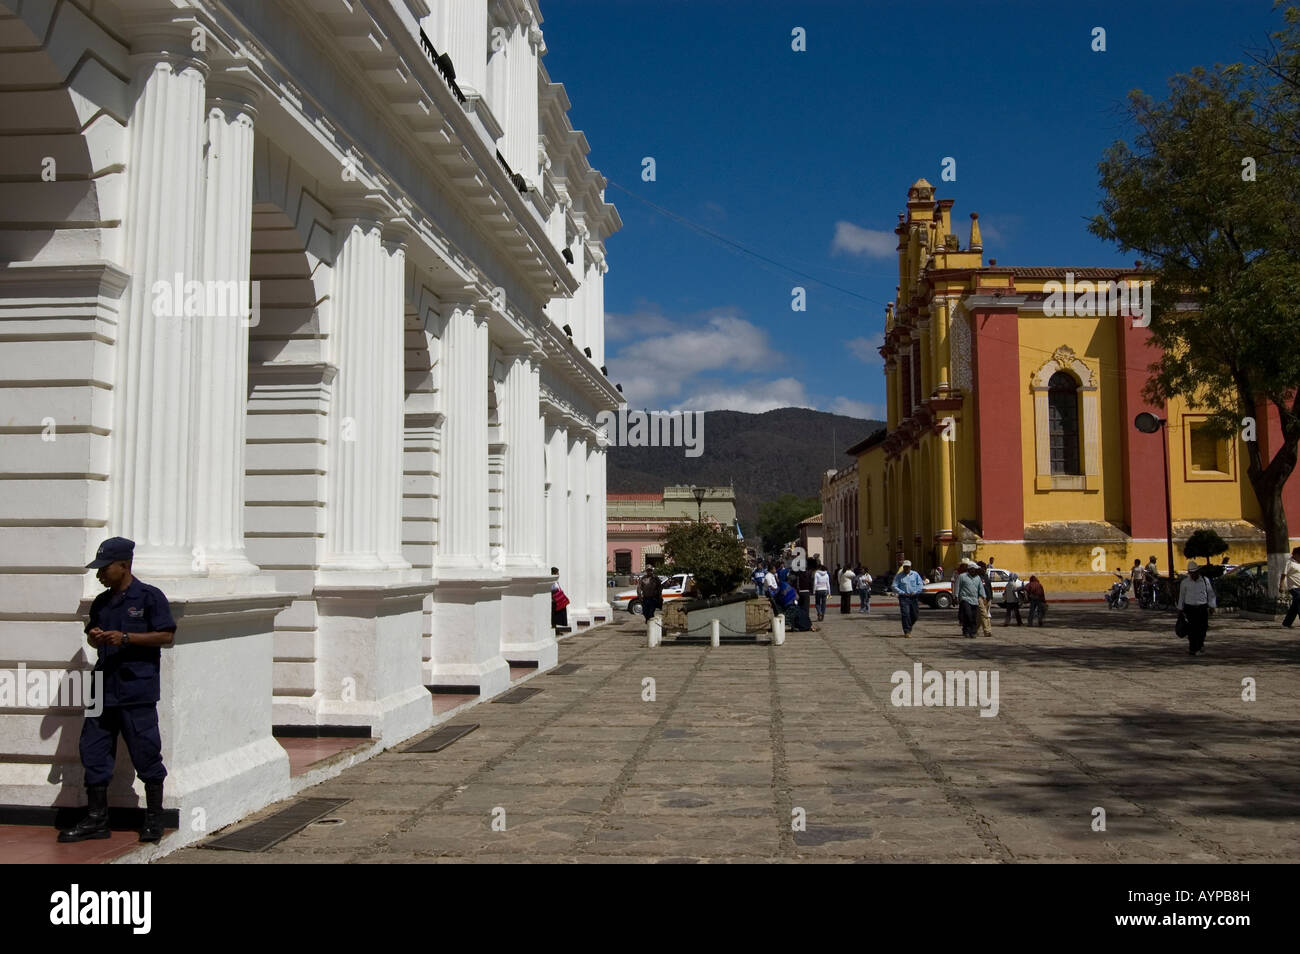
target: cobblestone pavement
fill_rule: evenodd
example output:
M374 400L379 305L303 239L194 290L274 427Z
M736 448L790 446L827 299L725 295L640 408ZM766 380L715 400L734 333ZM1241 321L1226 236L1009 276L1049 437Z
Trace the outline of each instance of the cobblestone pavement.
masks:
M301 794L352 798L335 815L343 824L315 825L260 855L187 848L162 863L866 860L917 862L1154 862L1295 861L1300 855L1300 640L1276 624L1214 616L1205 655L1193 658L1172 634L1172 618L1136 610L1053 607L1048 628L1002 628L997 613L992 638L961 639L953 611L925 611L911 639L900 638L896 609L880 606L869 617L830 615L820 632L790 634L785 646L645 647L644 630L619 613L616 623L563 641L559 661L582 664L571 676L536 675L527 684L544 690L522 705L481 704L453 720L480 722L482 728L438 754L383 754ZM985 670L998 673L998 714L983 718L978 707L894 706L892 675L925 670ZM1255 679L1257 701L1242 700L1245 678ZM1093 830L1096 809L1105 811L1105 831Z

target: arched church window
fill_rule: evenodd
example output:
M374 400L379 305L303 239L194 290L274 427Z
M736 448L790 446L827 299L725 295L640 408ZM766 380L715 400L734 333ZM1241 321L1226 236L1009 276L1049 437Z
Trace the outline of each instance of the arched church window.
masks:
M1080 466L1079 401L1079 382L1068 372L1058 371L1051 376L1048 383L1048 401L1051 475L1079 475L1083 473Z

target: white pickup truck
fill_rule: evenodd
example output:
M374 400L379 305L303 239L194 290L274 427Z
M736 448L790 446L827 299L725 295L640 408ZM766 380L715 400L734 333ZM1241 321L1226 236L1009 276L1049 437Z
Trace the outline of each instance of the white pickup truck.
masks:
M683 597L693 584L693 574L678 574L671 577L663 576L659 577L662 587L662 598L665 604ZM640 615L642 611L641 601L637 597L637 590L634 588L620 592L615 595L613 602L615 606L625 606L630 613Z

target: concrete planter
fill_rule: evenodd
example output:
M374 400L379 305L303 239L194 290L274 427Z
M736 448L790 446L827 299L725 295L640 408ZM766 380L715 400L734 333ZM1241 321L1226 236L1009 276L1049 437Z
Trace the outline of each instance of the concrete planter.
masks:
M742 592L725 596L705 599L679 600L667 605L664 612L665 631L694 631L707 628L712 620L719 620L724 633L743 633L749 631L746 608L750 598Z

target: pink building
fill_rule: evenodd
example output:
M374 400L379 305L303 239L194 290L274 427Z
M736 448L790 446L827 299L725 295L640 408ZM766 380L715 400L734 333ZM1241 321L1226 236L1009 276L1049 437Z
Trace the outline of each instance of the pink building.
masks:
M619 576L637 575L647 566L658 566L665 562L663 543L669 527L674 523L692 521L702 516L714 519L724 526L736 526L735 495L733 487L706 487L701 500L697 501L691 485L674 485L656 493L607 493L607 573Z

